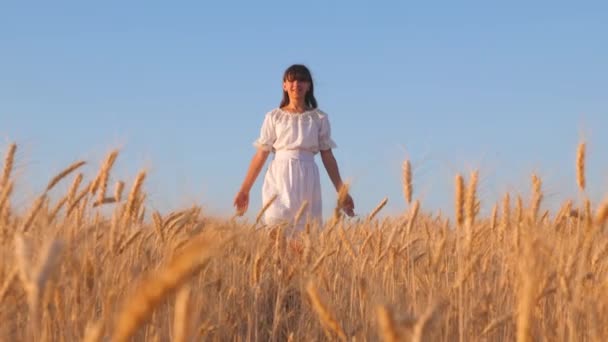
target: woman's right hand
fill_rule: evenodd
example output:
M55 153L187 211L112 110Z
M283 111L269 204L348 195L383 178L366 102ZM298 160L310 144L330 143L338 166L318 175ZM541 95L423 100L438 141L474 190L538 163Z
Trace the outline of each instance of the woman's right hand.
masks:
M236 209L238 217L239 216L241 216L247 211L249 202L249 192L239 191L235 197L234 201L234 205Z

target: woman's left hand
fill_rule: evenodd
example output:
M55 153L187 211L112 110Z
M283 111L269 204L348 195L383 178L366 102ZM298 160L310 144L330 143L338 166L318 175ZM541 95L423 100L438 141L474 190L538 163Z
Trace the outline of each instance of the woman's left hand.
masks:
M345 198L344 199L342 206L342 210L350 217L352 217L355 215L354 210L354 202L350 194L347 194Z

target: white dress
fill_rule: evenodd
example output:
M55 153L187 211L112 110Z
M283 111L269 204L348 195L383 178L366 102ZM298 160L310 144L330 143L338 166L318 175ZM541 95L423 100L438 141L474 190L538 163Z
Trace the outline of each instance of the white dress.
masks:
M314 109L301 113L290 113L278 108L267 113L262 124L259 138L254 142L254 146L267 151L274 152L274 157L265 174L262 190L262 200L265 205L275 194L278 196L265 212L264 217L265 224L273 224L283 222L291 222L304 202L308 202L307 209L295 225L297 230L302 230L306 219L322 221L322 203L319 170L314 160L314 156L320 151L335 148L335 144L331 137L331 129L327 114L318 109Z

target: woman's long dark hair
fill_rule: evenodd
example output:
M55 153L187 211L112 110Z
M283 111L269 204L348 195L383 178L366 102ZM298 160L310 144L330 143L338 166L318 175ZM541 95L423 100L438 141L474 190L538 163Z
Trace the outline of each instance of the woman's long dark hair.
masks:
M310 87L308 91L305 95L305 103L307 107L312 108L317 108L317 102L314 96L314 87L312 78L311 74L309 70L306 66L299 64L295 64L287 68L285 72L284 71L283 81L291 81L296 80L301 81L305 81L310 83ZM281 108L289 104L289 97L286 91L283 91L283 96L280 105Z

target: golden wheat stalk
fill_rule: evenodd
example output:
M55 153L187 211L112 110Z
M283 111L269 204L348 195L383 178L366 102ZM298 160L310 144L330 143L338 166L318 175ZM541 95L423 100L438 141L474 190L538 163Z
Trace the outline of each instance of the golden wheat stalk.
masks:
M173 341L178 342L184 342L189 341L191 325L191 305L190 300L191 294L191 290L190 286L186 284L179 289L176 296L175 301L174 320L173 324L174 336Z
M2 303L10 288L15 279L19 276L19 268L17 267L13 267L13 269L9 272L4 281L4 283L0 289L0 303Z
M14 247L16 260L19 272L19 277L27 292L32 283L32 267L31 263L32 253L31 243L30 243L29 239L19 232L14 235Z
M98 183L97 202L101 202L104 200L107 189L108 182L110 171L114 164L118 154L118 150L114 150L107 156L98 176L99 180Z
M21 227L20 231L23 232L27 232L33 223L37 215L43 206L44 202L47 200L47 196L48 195L44 194L37 198L29 212Z
M115 185L114 194L114 198L116 202L120 202L122 198L122 194L124 187L125 183L122 181L117 181Z
M556 229L558 229L560 224L571 215L572 205L573 204L572 200L567 200L561 205L559 210L555 218L553 225L554 225Z
M477 204L477 191L478 175L478 171L472 171L470 178L470 182L467 191L465 199L465 208L466 224L469 230L473 226L475 222L475 218L477 210L476 206Z
M510 218L511 214L510 205L510 195L508 192L504 194L502 205L501 225L504 229L508 228L510 224Z
M462 227L464 222L464 199L465 201L464 192L464 180L461 174L457 174L455 177L455 216L456 222L459 227Z
M228 241L232 240L233 235L227 234L221 234L217 231L207 231L192 239L163 267L157 271L151 273L136 286L132 296L128 297L117 315L111 341L120 342L128 341L143 323L150 317L157 306L170 294L179 288L199 270L204 266L209 259L219 251Z
M411 342L419 342L426 341L425 337L429 329L429 326L435 318L435 314L441 310L439 309L444 307L446 303L442 302L440 303L436 303L429 305L425 311L417 320L413 328Z
M591 208L591 202L587 197L584 202L584 218L583 216L585 227L590 228L593 222L593 220Z
M321 265L326 258L336 253L337 253L338 250L337 249L330 252L325 252L316 260L311 269L311 273L316 271Z
M321 300L316 287L312 280L308 282L306 287L306 291L312 303L312 307L319 317L325 332L327 336L330 340L333 340L331 332L335 333L341 341L346 341L347 337L344 331L339 323L332 314L327 307Z
M405 199L408 204L411 204L412 198L413 189L412 182L412 176L411 165L409 160L406 160L403 164L402 169L403 167L403 190Z
M516 199L515 216L516 223L519 225L522 221L523 209L523 199L522 201L521 195L518 195Z
M374 217L378 214L387 203L389 198L385 197L372 211L369 215L367 219L367 221L372 221Z
M59 264L60 258L65 246L64 242L60 240L53 240L44 245L38 264L34 269L34 275L33 282L40 291L44 289L45 285Z
M338 227L338 231L340 239L346 248L346 249L348 253L352 258L354 263L357 257L353 247L346 234L343 227L340 224L340 227Z
M416 200L413 205L410 209L408 220L406 228L406 233L407 231L408 235L411 233L412 229L418 215L420 204L418 200Z
M298 224L302 216L303 216L307 209L309 205L309 203L306 199L301 205L294 217L294 224Z
M77 169L87 163L84 161L77 161L72 164L58 174L50 180L46 188L46 191L49 191L64 178Z
M100 201L98 198L92 205L94 208L102 205L116 203L116 199L113 197L108 197L104 198Z
M378 324L379 331L379 335L382 340L386 342L396 342L402 340L400 335L397 329L397 325L389 308L385 306L378 306L376 309L376 313Z
M31 247L29 243L21 234L16 234L15 239L16 254L20 267L22 281L27 295L30 312L29 316L31 324L32 331L35 337L39 333L38 329L41 325L42 301L46 284L50 277L57 267L64 244L58 240L54 240L44 245L37 264L32 268L31 251Z
M278 194L274 194L263 206L256 217L255 224L258 224L261 220L264 214L278 197Z
M65 196L53 207L50 212L48 218L49 223L53 221L63 206L67 203L69 197Z
M2 176L0 179L0 188L4 188L7 184L10 179L10 176L12 171L17 147L15 143L11 143L9 147L5 156L3 169Z
M585 165L586 145L585 141L578 144L577 155L576 165L577 177L577 182L579 189L581 192L585 190L586 183L585 172Z
M73 203L75 197L81 182L82 182L83 178L83 174L79 173L74 179L68 191L68 193L66 197L68 198L68 202L69 204Z
M126 219L130 219L135 218L138 212L138 199L141 193L141 189L144 181L146 177L146 171L140 171L136 177L133 185L127 199L126 205L126 209L123 214Z
M260 280L261 271L262 267L262 255L257 253L253 263L251 277L251 284L254 286L258 284Z
M493 230L495 229L497 220L498 210L498 204L495 204L493 207L491 215L490 225L490 229Z
M601 227L603 226L608 218L608 198L606 198L600 205L597 210L595 220L597 225Z
M531 323L535 304L534 299L535 284L539 281L533 266L534 260L533 261L532 245L528 240L524 245L524 257L521 257L519 261L519 275L520 285L517 300L517 326L516 336L518 342L523 342L530 341L531 328Z
M542 190L542 182L540 178L536 174L532 174L532 183L533 187L530 212L532 222L537 222L540 205L543 197Z
M119 254L123 252L130 244L134 242L137 237L142 233L142 230L140 228L139 230L133 231L130 236L126 239L124 241L120 247L119 246L118 252Z
M13 182L9 181L5 186L1 188L3 190L0 194L0 212L2 212L12 193L13 189Z
M67 217L71 214L74 209L76 209L83 199L84 198L89 194L89 187L86 187L82 189L80 193L76 194L71 201L70 205L67 210L66 215Z
M84 335L83 340L85 342L98 342L102 340L104 328L103 330L103 323L100 321L96 321L94 322L88 322L86 326Z

